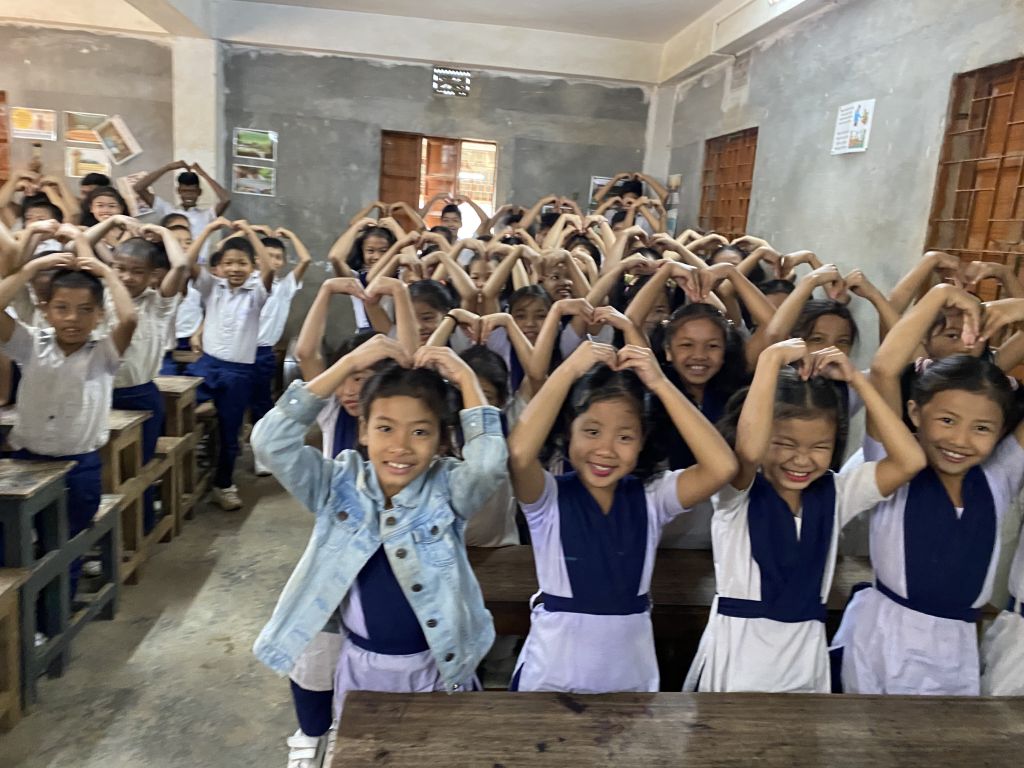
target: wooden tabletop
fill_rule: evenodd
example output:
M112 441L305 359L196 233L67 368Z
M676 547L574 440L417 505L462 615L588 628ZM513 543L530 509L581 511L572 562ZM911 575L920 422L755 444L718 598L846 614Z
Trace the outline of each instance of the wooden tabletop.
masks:
M40 462L11 459L0 459L0 497L11 498L25 498L32 495L53 481L60 480L75 466L75 462L69 461Z
M4 596L10 592L17 589L28 580L31 575L31 571L27 569L13 568L0 568L0 597Z
M161 394L172 395L182 395L196 389L203 381L202 377L186 376L156 376L154 381Z
M651 593L655 608L672 606L709 608L715 595L715 581L713 555L710 551L667 549L659 549L657 555L652 582ZM487 605L516 603L524 607L538 588L531 545L497 548L468 548L469 560L480 583ZM862 557L839 557L828 604L831 610L841 611L848 600L852 586L861 581L873 581L869 558Z
M110 431L119 432L143 423L152 413L148 411L132 411L112 409L109 414L107 425ZM14 426L16 419L15 406L7 406L0 409L0 426L9 427Z
M414 768L469 766L549 766L558 768L600 766L725 766L737 768L795 768L826 766L837 768L1019 766L1024 742L1024 699L771 694L618 694L591 696L545 693L386 694L360 691L347 694L335 749L334 768L369 766L407 766Z

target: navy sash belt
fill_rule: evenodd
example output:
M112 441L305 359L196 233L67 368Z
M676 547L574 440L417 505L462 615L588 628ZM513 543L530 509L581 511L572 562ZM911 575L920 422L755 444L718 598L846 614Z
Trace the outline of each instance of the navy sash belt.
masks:
M720 615L746 619L763 618L789 623L798 623L808 621L825 621L827 616L827 605L823 604L816 606L813 610L806 612L789 613L774 609L768 604L762 601L725 597L718 596L717 610Z
M651 603L649 594L640 595L601 602L593 602L572 598L568 598L541 593L538 602L543 604L546 610L550 612L568 612L595 615L632 615L646 612L650 607Z
M951 606L926 606L920 603L903 597L896 593L876 578L875 587L879 592L894 602L902 606L921 613L939 618L975 623L980 615L980 610L972 607L962 608Z
M360 636L346 629L347 636L353 645L366 651L379 654L397 656L412 655L429 650L429 646L420 638L411 638L400 640L393 640L387 643L377 642Z
M1012 594L1010 594L1007 602L1006 610L1012 613L1018 613L1024 616L1024 605Z

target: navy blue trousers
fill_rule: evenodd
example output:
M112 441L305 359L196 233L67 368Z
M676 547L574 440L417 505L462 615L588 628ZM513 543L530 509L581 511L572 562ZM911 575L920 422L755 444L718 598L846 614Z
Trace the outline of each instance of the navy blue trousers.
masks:
M204 353L198 361L187 368L188 375L201 376L204 380L197 390L197 403L203 403L212 400L217 410L219 442L219 450L213 484L219 488L226 488L232 485L233 469L239 453L239 434L250 399L255 368L254 364L237 363L223 360Z
M291 689L295 711L300 728L305 735L313 737L319 737L327 733L331 726L333 714L333 691L313 691L302 688L293 681L289 681Z
M155 383L151 381L137 386L113 389L112 407L116 409L135 411L149 411L153 414L142 424L142 444L143 464L147 463L154 457L158 439L161 433L164 420L163 400ZM145 493L143 517L144 533L150 532L155 524L154 502L155 489L151 487Z
M186 364L179 363L173 359L173 351L168 351L165 354L159 373L164 376L175 375L185 375ZM182 337L177 339L177 343L174 351L189 351L191 348L191 342L189 337Z
M272 346L261 346L257 348L251 400L249 407L251 420L254 425L274 406L271 394L272 384L277 370L277 359Z

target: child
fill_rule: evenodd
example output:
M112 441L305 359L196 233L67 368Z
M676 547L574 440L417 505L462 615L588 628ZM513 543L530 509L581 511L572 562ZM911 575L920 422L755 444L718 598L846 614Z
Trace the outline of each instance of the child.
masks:
M874 511L869 532L875 587L858 592L847 609L833 645L843 648L842 684L846 693L979 695L980 679L976 624L979 609L989 601L1000 544L1000 523L1024 481L1024 427L1015 424L1014 395L1005 375L995 364L966 355L958 355L934 362L914 379L907 411L929 465ZM974 297L949 284L936 285L889 333L873 359L871 377L896 414L903 410L899 377L938 311L959 310L964 316L964 344L972 346L976 337L989 338L1003 325L1024 320L1024 301L996 302L981 334L977 331L982 308ZM870 436L864 442L865 459L872 460L885 452Z
M75 460L75 467L66 475L68 531L71 538L87 528L97 511L101 493L101 469L99 451L108 438L107 422L114 376L135 331L137 316L130 296L111 268L97 259L83 234L75 239L76 254L56 253L29 261L20 271L0 282L0 308L4 308L24 285L42 270L57 269L50 284L44 311L51 328L30 328L0 310L0 351L20 366L22 379L18 395L15 426L8 437L15 458L34 461ZM98 341L90 338L103 315L104 283L111 292L118 321L109 335ZM80 566L77 560L71 570L72 593L74 593Z
M257 456L304 506L317 515L313 538L282 594L273 616L254 645L257 658L281 673L288 673L308 645L339 607L346 633L335 678L336 708L340 712L347 691L361 689L388 691L459 691L473 686L474 671L494 640L493 626L465 553L463 533L467 521L491 492L492 483L505 477L507 454L497 409L487 405L472 370L447 348L423 348L412 358L396 341L379 336L355 349L309 383L295 382L255 429L251 440ZM416 367L389 366L369 379L362 389L359 439L367 457L355 450L344 450L333 460L303 445L307 428L344 380L387 358ZM444 375L462 395L463 461L440 457L451 418Z
M732 399L721 427L735 447L740 469L731 483L715 495L712 525L717 594L701 644L685 684L687 689L704 691L829 692L831 683L824 622L841 527L855 516L867 510L894 491L924 465L924 455L898 417L840 350L831 347L810 355L803 340L789 340L773 345L762 353L749 391ZM829 379L849 382L862 396L889 450L889 459L861 465L847 475L829 471L841 460L847 425L844 397ZM790 363L800 363L801 376L788 368Z
M198 163L189 164L180 160L166 164L140 179L134 186L134 190L145 203L151 207L155 216L163 217L173 212L182 214L187 217L193 236L197 239L205 227L217 218L223 215L231 201L231 194L213 179ZM166 174L177 169L183 170L177 177L177 191L181 204L178 208L153 193L150 187ZM198 209L197 204L202 192L200 184L200 176L208 183L217 197L217 202L212 208ZM205 252L200 256L205 260Z
M213 500L224 510L236 510L243 506L233 482L234 465L239 451L239 433L253 384L260 312L267 299L273 277L272 262L266 257L264 246L247 222L240 220L233 224L246 238L233 237L224 242L219 252L219 269L223 277L216 277L206 268L192 263L193 282L206 307L202 338L203 356L187 370L190 375L201 376L204 380L198 389L197 402L203 402L212 399L216 405L219 435L217 466L213 482Z
M284 331L292 299L301 287L302 279L311 261L311 256L302 241L289 230L281 228L275 231L278 237L265 237L261 239L274 276L274 282L268 298L261 311L255 363L254 384L250 408L251 420L254 425L272 407L271 385L277 371L277 358L273 350ZM284 277L279 279L278 275L285 262L285 246L283 240L290 240L295 248L299 263ZM270 474L263 466L255 465L255 474L262 476Z
M512 690L552 690L591 693L619 691L657 691L659 679L650 614L649 590L656 548L663 526L726 482L736 470L735 459L724 440L662 373L651 350L629 345L617 353L613 347L586 341L555 371L530 403L509 440L510 468L514 490L529 525L540 587L531 616L531 627L510 686ZM645 483L635 474L645 442L644 386L662 401L676 426L696 448L697 464L685 470L664 473ZM557 478L546 472L537 457L568 396L571 420L568 459L575 471Z
M153 381L159 370L170 323L173 319L180 292L188 276L189 264L176 239L166 228L146 224L142 231L159 236L171 266L157 291L150 287L158 256L157 246L137 236L118 244L113 253L113 268L133 301L137 318L137 327L114 380L112 407L123 410L150 411L150 416L143 425L142 456L144 465L153 458L163 424L162 396ZM143 519L144 531L148 533L155 523L152 490L146 494Z

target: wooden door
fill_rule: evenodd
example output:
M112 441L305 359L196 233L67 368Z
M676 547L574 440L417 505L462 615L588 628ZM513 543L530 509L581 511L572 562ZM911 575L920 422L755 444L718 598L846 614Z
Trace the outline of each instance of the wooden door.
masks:
M702 182L702 195L699 222L701 228L723 234L730 238L746 234L747 218L752 188L753 171L757 144L757 127L707 140Z

